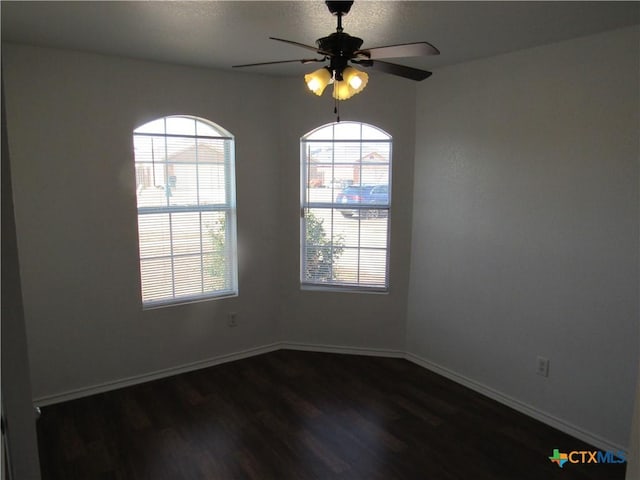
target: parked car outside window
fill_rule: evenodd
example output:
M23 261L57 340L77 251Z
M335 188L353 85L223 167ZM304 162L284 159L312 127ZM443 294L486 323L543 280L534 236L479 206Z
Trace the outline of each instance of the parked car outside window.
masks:
M369 205L384 207L389 205L388 185L354 185L346 188L336 196L336 202L346 206L351 205L362 207ZM349 217L356 215L363 217L376 217L387 212L386 210L377 208L373 209L361 208L355 208L351 209L341 209L342 216Z

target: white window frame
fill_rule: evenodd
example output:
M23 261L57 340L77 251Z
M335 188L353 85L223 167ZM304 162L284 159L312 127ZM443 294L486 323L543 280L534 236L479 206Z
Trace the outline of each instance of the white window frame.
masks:
M390 267L391 223L393 138L389 133L376 126L360 122L348 122L344 121L323 125L313 130L304 135L300 141L301 174L300 193L300 281L302 290L319 290L338 291L358 293L388 293L390 286ZM350 142L362 144L372 142L377 143L388 142L389 146L388 171L388 204L376 204L376 210L386 210L386 232L384 285L372 285L360 281L360 260L358 260L358 282L350 282L333 279L321 282L311 281L305 278L307 245L306 240L306 212L310 209L323 209L332 210L334 214L345 206L335 201L336 195L332 194L333 201L329 203L325 202L317 203L307 199L310 162L307 161L307 143L324 143L330 144ZM362 133L362 127L366 127L377 131L386 138L369 140L361 138L355 139L335 138L335 133L329 138L325 139L311 138L314 134L330 127L335 132L335 127L346 124L359 125ZM371 206L350 204L349 208L362 211L371 210ZM357 247L359 251L367 248L361 246L361 239Z
M170 235L169 242L171 254L167 255L151 256L142 257L142 239L138 230L139 250L139 267L143 310L219 298L238 296L238 284L236 216L235 157L235 140L233 135L218 125L206 119L188 115L173 115L155 119L135 129L133 133L134 144L137 137L147 136L156 138L161 137L165 139L165 161L159 161L160 168L164 168L163 178L166 183L165 188L170 188L171 179L166 167L171 163L167 158L166 147L167 139L193 139L196 146L193 160L188 163L196 166L195 182L197 193L197 199L195 203L171 205L167 196L167 205L138 206L138 221L145 215L162 214L169 214ZM201 276L201 289L200 293L176 294L176 281L175 260L182 255L174 254L175 239L172 224L172 215L181 213L198 213L200 221L200 269L193 274ZM204 280L206 256L203 245L205 237L202 214L209 212L224 212L224 257L228 287L221 289L206 289ZM222 140L224 144L224 178L225 188L224 201L219 203L210 203L202 202L199 187L200 176L198 166L198 140ZM149 299L144 298L143 260L171 259L171 294L161 298ZM185 119L194 121L195 134L177 133L167 132L167 122L171 119ZM201 135L197 132L198 122L216 134ZM148 126L161 121L164 125L164 132L149 130ZM134 164L139 163L134 154Z

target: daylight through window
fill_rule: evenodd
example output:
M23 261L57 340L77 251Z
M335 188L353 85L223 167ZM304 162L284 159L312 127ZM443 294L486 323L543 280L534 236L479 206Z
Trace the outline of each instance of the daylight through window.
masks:
M307 286L382 291L388 290L389 229L391 198L391 137L380 129L366 124L351 122L341 122L320 127L301 138L301 170L302 192L301 227L301 284Z
M170 116L152 121L136 129L133 136L134 143L141 283L143 306L147 308L208 298L237 294L236 225L234 163L234 139L227 131L204 119L186 116Z

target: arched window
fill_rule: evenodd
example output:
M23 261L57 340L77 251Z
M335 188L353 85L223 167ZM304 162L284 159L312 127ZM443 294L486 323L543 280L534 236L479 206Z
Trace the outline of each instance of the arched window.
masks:
M135 129L133 134L137 196L139 246L142 301L145 308L237 294L236 225L234 154L234 139L230 133L207 120L190 116L170 116L154 120Z
M301 282L303 286L356 290L387 291L389 284L388 273L390 212L391 202L391 155L392 139L387 133L370 125L354 122L340 122L323 126L305 135L301 140L301 184L302 198L301 221Z

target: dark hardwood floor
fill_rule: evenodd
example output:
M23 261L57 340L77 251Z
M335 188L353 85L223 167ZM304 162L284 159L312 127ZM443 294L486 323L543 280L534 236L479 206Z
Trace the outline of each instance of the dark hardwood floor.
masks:
M595 448L405 360L282 350L169 378L43 408L38 431L43 480L125 479L129 480L236 479L306 479L553 480L624 480L624 464L565 464L562 469L548 459L555 447L562 452Z

